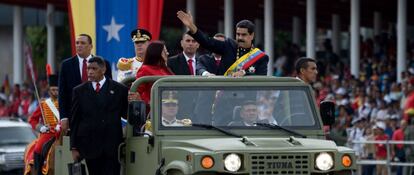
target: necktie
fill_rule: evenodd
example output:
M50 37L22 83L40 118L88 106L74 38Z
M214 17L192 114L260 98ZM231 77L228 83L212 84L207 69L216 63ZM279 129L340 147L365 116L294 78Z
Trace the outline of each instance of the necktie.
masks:
M100 90L100 86L99 81L96 85L96 87L95 91L98 93Z
M190 71L190 74L193 75L194 75L194 70L192 64L193 60L191 59L189 59L188 62L188 67Z
M81 79L82 77L82 82L84 82L88 81L87 74L87 60L85 59L83 59L82 72Z
M219 66L220 65L220 61L222 60L215 60L216 66Z

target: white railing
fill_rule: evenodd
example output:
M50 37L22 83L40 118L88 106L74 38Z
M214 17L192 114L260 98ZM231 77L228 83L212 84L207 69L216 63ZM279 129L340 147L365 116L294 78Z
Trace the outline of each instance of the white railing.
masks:
M363 159L359 159L357 162L358 165L386 165L387 167L387 169L388 175L391 175L391 167L394 166L399 166L414 167L414 162L395 162L390 160L392 160L391 153L391 149L390 145L395 144L413 145L414 143L414 141L400 141L388 140L384 140L382 141L354 141L351 143L358 144L385 144L387 153L387 156L385 160L375 160Z

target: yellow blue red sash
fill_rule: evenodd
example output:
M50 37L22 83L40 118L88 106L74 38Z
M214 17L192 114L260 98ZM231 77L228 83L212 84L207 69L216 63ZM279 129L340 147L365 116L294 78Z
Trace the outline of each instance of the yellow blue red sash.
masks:
M265 56L265 53L260 50L261 49L255 48L244 55L233 63L224 74L224 76L227 76L232 74L230 73L236 72L240 70L245 70L249 68L252 65L261 58Z

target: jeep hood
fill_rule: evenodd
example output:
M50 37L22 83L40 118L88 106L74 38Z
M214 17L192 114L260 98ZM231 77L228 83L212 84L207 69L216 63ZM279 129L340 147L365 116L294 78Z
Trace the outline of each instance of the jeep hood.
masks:
M215 138L197 139L175 140L163 140L161 145L165 148L175 149L186 150L190 152L207 152L214 151L212 152L227 151L249 151L268 152L273 150L276 151L291 151L292 149L297 150L307 150L305 151L314 150L338 150L338 148L333 141L323 140L304 138L296 138L292 137L290 138L249 138L245 139L239 138Z

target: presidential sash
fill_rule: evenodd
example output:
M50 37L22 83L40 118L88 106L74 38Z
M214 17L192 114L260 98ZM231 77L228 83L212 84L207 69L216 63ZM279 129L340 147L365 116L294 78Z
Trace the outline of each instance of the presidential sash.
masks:
M224 74L224 76L228 76L235 72L239 71L240 70L245 70L247 69L257 61L266 55L265 54L265 53L260 50L261 49L255 48L244 55L240 58L235 61L228 69Z

